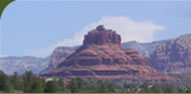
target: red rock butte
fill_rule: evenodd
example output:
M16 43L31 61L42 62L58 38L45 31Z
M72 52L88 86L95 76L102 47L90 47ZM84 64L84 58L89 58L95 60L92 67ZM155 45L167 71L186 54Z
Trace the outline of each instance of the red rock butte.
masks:
M69 79L73 78L78 77L85 79L93 79L116 80L122 80L143 81L175 81L175 79L163 74L152 68L148 65L148 61L145 57L141 56L138 52L133 49L125 49L121 44L121 38L119 34L112 30L105 29L104 26L100 25L95 29L89 32L84 38L83 45L77 49L74 53L69 56L63 61L61 61L57 67L53 69L41 73L41 76L49 77L54 76L63 77L61 78Z

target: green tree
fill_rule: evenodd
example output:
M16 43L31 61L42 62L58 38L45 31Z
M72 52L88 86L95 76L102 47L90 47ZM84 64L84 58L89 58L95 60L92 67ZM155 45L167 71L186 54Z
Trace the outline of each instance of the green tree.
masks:
M151 89L153 91L151 92L157 93L161 93L161 85L157 83L153 85Z
M108 82L98 81L97 84L97 90L96 88L97 91L95 92L102 93L107 93L110 92L108 93L115 92L114 86L110 83Z
M162 86L160 88L162 93L176 93L177 92L177 88L176 85L175 85L171 83L165 83L160 85Z
M145 93L152 93L154 91L152 89L153 85L149 83L144 83L139 87L142 88L142 91L140 92Z
M186 92L187 93L191 93L191 88L188 88Z
M10 84L9 77L5 74L3 73L5 72L0 71L0 90L6 92L10 92L12 89L11 82Z
M10 75L10 80L12 84L14 90L23 90L23 86L21 78L20 79L18 75L15 71L14 73L11 77Z
M135 93L137 89L138 87L139 89L139 87L138 83L124 83L123 87L128 90L125 92L131 93Z
M59 87L59 86L55 79L51 81L49 81L47 82L45 88L45 93L54 93L58 91Z
M59 90L60 91L65 91L66 90L64 81L61 79L59 79L57 83L58 83L59 87L58 86Z
M43 80L39 78L34 78L32 84L31 89L33 93L43 93L44 91L45 86Z
M69 85L69 88L72 93L78 92L83 89L85 83L84 82L81 78L77 78L73 79L70 81L68 87Z
M34 93L32 92L39 93L44 92L44 83L43 79L40 78L36 76L30 71L26 71L23 76L23 80L24 90L23 91L27 93Z
M23 82L24 90L22 90L26 93L31 93L32 91L32 86L31 88L33 81L34 77L32 72L30 71L26 71L23 76Z

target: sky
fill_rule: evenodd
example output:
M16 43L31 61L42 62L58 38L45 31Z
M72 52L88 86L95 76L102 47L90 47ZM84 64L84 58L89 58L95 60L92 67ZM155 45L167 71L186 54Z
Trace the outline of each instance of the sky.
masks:
M187 0L158 0L154 1L150 0L120 0L116 1L108 0L94 0L90 1L86 0L16 0L7 7L3 13L2 18L0 21L0 57L7 56L29 56L44 57L49 56L56 47L63 46L71 46L81 45L83 40L83 36L89 31L93 29L100 24L104 25L106 28L115 30L116 32L120 34L122 38L122 42L132 41L145 42L150 42L160 40L173 39L183 34L191 33L191 1Z

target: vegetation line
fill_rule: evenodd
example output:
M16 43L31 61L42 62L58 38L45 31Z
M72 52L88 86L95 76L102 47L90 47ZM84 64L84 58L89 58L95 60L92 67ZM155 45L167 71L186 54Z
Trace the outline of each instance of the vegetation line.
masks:
M4 10L11 2L16 1L14 0L0 0L0 20L2 15L2 14Z

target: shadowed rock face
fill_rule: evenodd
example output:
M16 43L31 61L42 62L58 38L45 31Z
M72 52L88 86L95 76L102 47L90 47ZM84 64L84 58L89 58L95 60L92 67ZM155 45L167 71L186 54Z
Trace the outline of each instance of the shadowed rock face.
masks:
M148 64L147 60L136 51L133 49L125 49L121 44L121 37L114 31L105 29L103 26L98 26L96 29L91 31L86 35L82 46L78 48L75 52L68 57L62 62L54 69L44 72L40 75L49 77L50 76L58 76L69 79L76 77L80 77L84 79L106 79L111 80L122 79L126 79L134 81L167 81L171 81L176 80L165 75L148 66Z
M151 56L150 61L152 66L157 69L164 72L174 73L178 73L179 74L187 72L191 72L191 34L187 34L182 36L174 40L170 40L157 47L157 48L153 54Z

